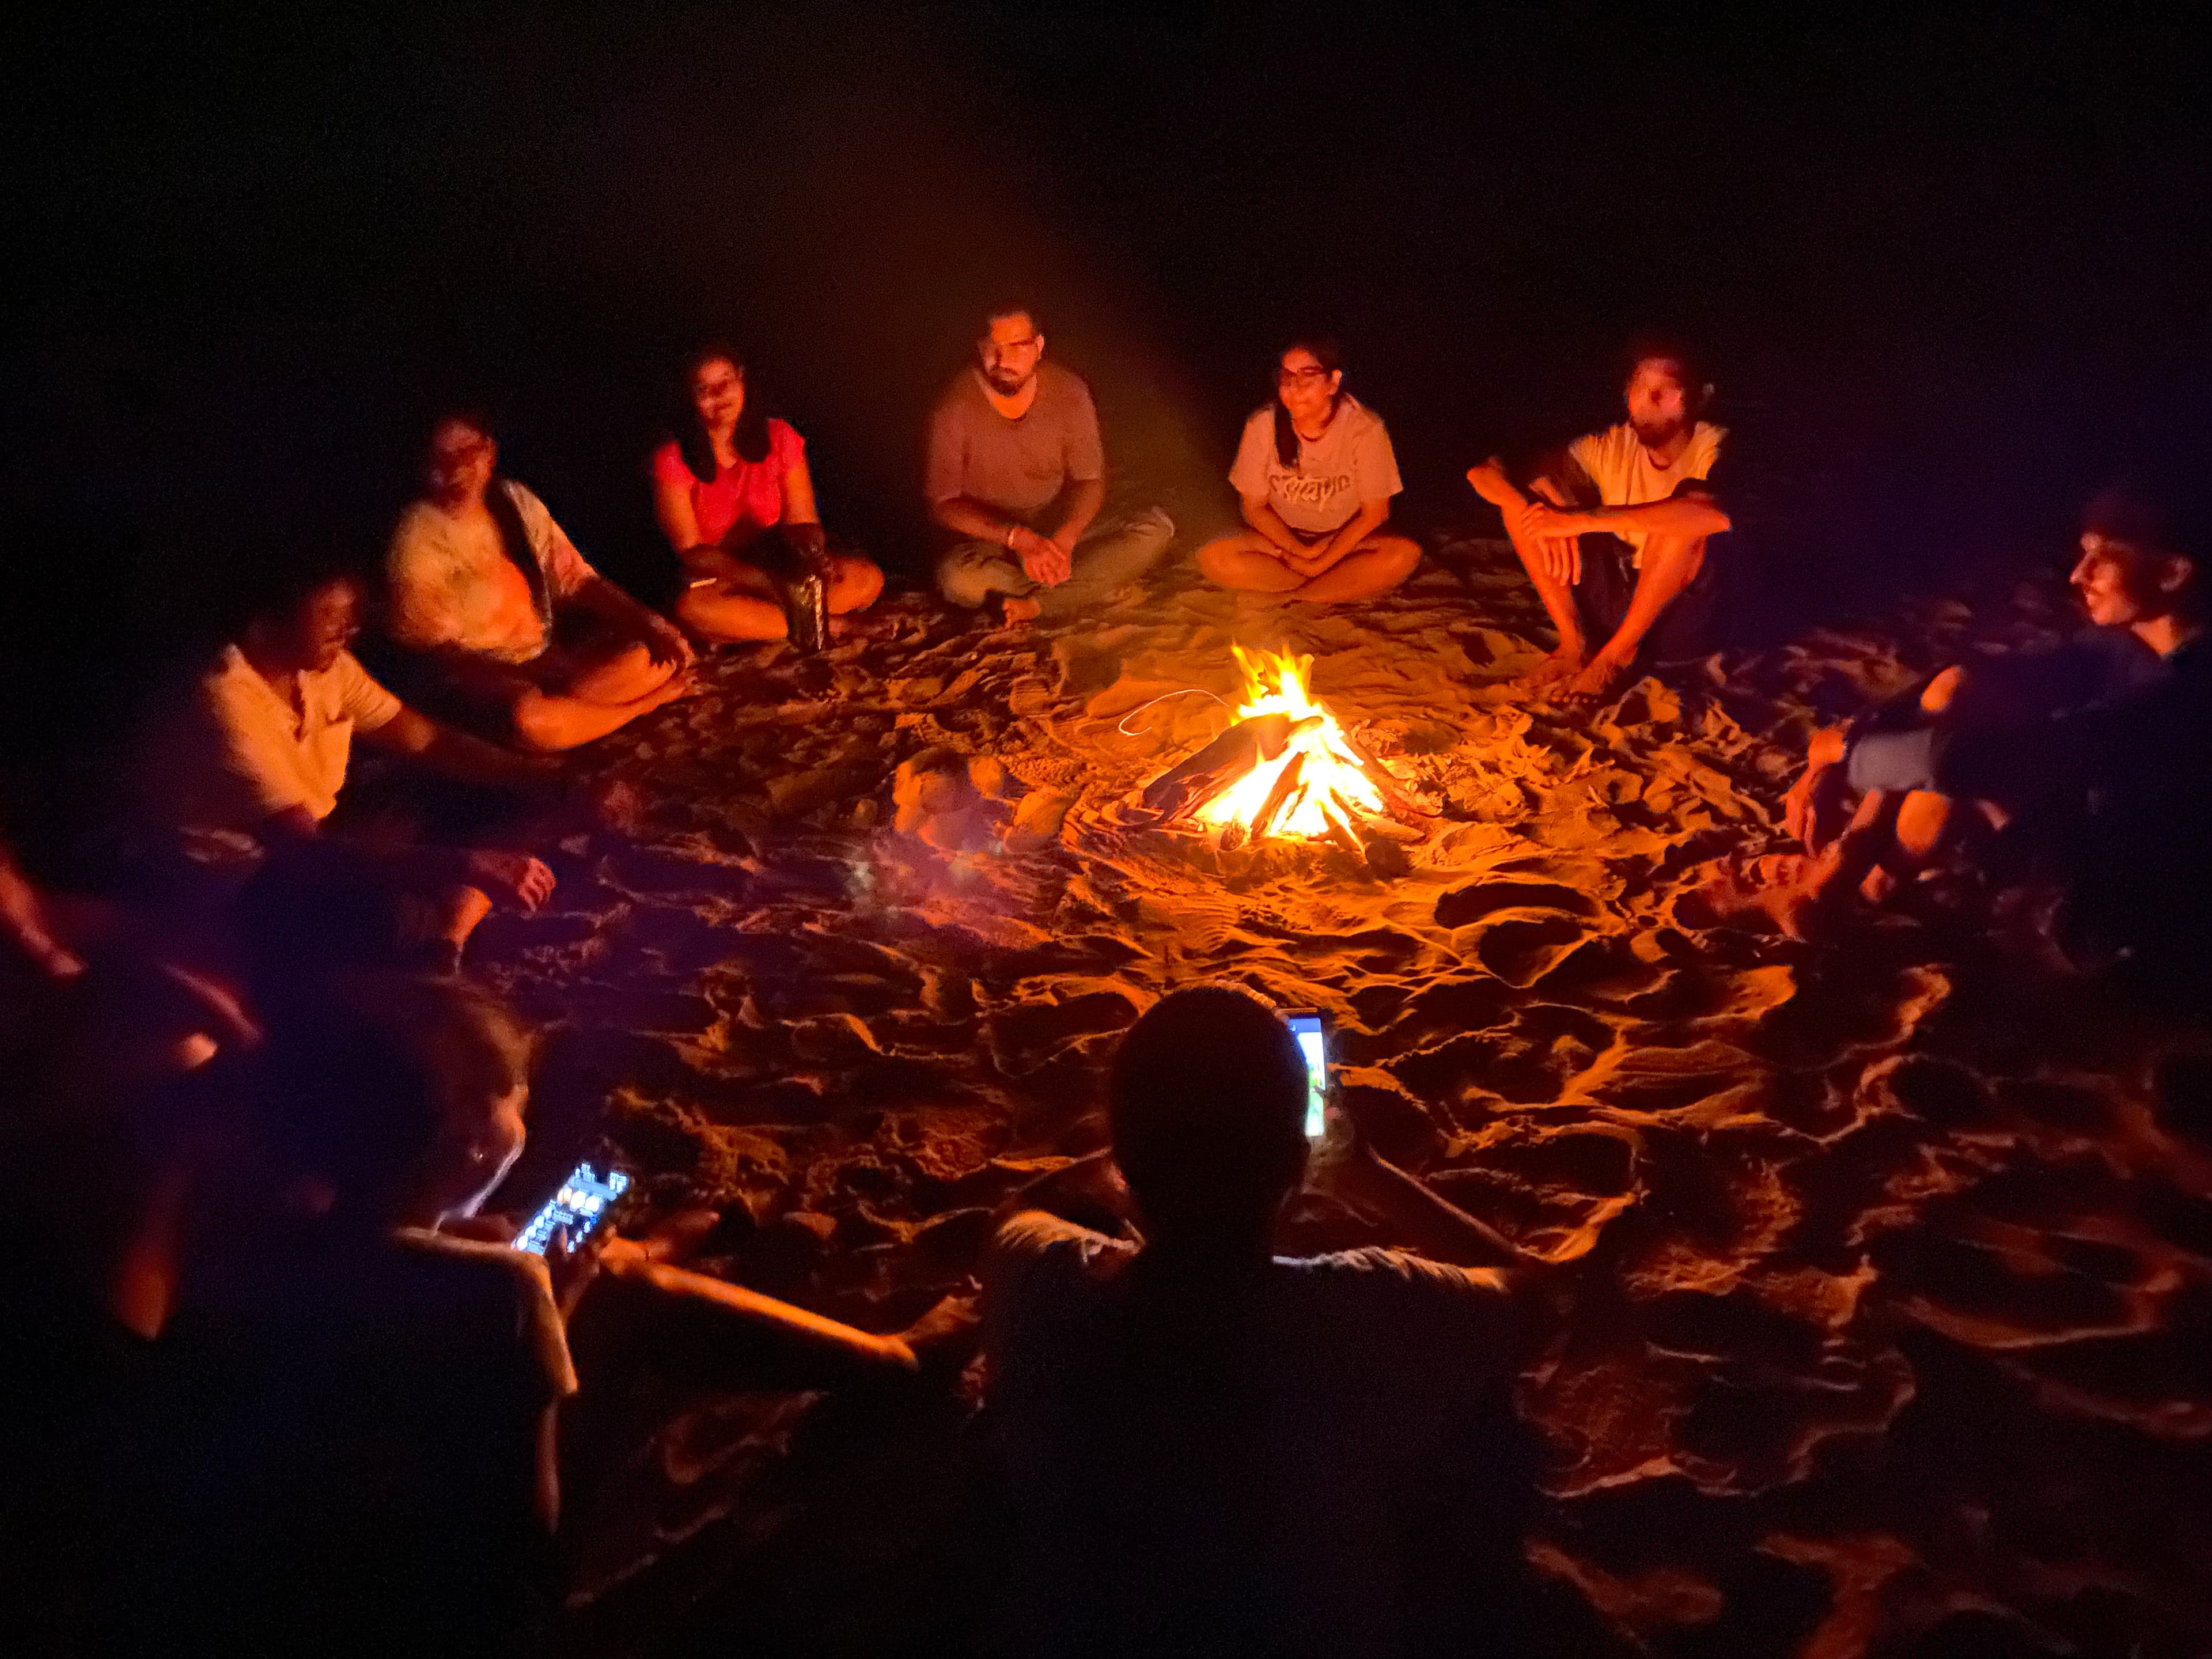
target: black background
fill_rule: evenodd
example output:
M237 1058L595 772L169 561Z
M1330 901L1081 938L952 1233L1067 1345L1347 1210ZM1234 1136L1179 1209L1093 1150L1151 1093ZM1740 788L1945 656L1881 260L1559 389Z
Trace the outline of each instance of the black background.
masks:
M1415 522L1478 518L1458 473L1492 447L1525 448L1611 416L1623 337L1644 326L1688 331L1716 363L1725 421L1763 465L1773 523L1761 553L1799 618L1942 577L1979 554L2057 558L2080 492L2118 466L2190 471L2208 448L2206 65L2181 18L2029 24L1997 15L1876 27L1729 28L1721 12L1676 5L1664 25L1567 12L1462 13L1434 24L1376 8L1043 15L1032 9L715 8L457 15L417 25L330 10L238 23L85 10L11 42L5 70L6 216L15 230L5 348L6 709L13 769L180 637L260 526L343 518L373 531L405 489L413 422L441 398L488 400L502 419L508 469L536 487L604 568L649 590L660 575L641 470L686 344L727 333L750 352L755 392L808 434L827 518L901 569L919 561L914 496L923 410L972 337L980 300L1033 295L1054 352L1093 379L1115 459L1188 503L1211 494L1281 335L1317 326L1346 341L1352 388L1391 422Z

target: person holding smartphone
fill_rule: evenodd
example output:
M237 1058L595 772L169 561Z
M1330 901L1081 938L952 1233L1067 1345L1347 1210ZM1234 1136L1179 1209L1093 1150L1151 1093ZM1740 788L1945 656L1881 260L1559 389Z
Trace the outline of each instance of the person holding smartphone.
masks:
M1030 1207L1005 1220L987 1256L984 1281L987 1399L1017 1539L1006 1609L1025 1652L1060 1654L1175 1650L1375 1653L1521 1650L1506 1632L1530 1474L1509 1399L1522 1345L1519 1303L1544 1266L1370 1152L1346 1121L1326 1150L1324 1184L1427 1255L1372 1249L1302 1258L1273 1254L1279 1218L1309 1170L1309 1064L1279 1014L1243 988L1211 983L1176 990L1131 1027L1113 1063L1108 1113L1113 1147L1034 1189L1121 1237Z

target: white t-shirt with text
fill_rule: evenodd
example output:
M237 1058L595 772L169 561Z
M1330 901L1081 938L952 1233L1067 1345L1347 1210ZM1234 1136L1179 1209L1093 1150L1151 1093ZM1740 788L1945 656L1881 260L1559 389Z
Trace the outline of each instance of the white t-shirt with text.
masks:
M1241 497L1264 498L1291 528L1305 534L1328 534L1345 526L1365 502L1393 497L1403 489L1388 432L1381 417L1347 394L1342 394L1330 423L1318 440L1298 439L1299 457L1296 468L1284 468L1275 446L1274 404L1261 407L1248 419L1229 477Z
M1685 482L1708 480L1719 460L1727 431L1709 422L1698 422L1680 454L1667 467L1656 465L1630 423L1623 422L1603 431L1578 437L1568 447L1568 454L1595 485L1602 506L1617 507L1644 505L1672 498ZM1639 568L1645 533L1625 530L1616 533L1634 550L1634 563Z

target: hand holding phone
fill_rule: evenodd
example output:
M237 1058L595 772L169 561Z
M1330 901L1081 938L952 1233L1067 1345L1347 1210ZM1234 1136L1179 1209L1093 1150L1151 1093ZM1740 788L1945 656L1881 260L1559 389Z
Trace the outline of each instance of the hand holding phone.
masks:
M629 1173L611 1169L602 1177L589 1161L580 1163L514 1239L514 1249L544 1255L556 1232L565 1229L568 1250L576 1252L605 1219L613 1205L632 1184Z

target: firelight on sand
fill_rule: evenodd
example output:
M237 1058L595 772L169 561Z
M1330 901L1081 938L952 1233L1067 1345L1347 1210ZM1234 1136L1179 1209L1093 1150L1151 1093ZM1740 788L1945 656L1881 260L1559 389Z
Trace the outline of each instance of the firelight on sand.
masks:
M1327 840L1334 834L1352 837L1358 811L1381 817L1388 811L1384 799L1332 712L1310 696L1310 655L1294 656L1287 651L1249 653L1232 643L1231 648L1244 681L1244 700L1236 712L1239 720L1281 713L1292 720L1291 736L1283 753L1273 761L1262 760L1235 784L1205 803L1194 815L1200 822L1223 829L1225 842L1269 835Z

